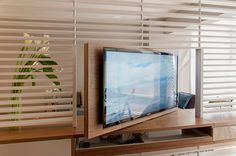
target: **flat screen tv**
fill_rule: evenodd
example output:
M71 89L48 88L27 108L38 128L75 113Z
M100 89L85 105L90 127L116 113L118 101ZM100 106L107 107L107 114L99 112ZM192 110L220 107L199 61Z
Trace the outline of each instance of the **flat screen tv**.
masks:
M104 48L103 81L103 123L104 127L108 127L156 113L173 108L177 106L178 78L178 56L168 53L148 51L144 51L110 48Z

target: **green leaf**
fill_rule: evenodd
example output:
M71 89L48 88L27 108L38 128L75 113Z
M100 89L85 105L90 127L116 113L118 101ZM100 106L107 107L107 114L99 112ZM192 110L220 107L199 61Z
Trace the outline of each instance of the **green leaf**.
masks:
M60 86L60 82L56 80L59 78L58 77L55 73L54 75L55 68L54 70L53 65L58 65L58 63L52 60L47 60L50 59L51 59L51 57L45 54L30 54L32 55L26 54L19 54L18 58L42 58L42 60L40 61L17 61L16 64L17 65L33 66L37 64L48 65L46 66L51 66L53 67L49 67L40 69L32 68L33 67L20 68L16 68L15 71L17 73L28 73L30 74L20 75L16 75L12 78L15 80L27 79L31 79L34 80L38 78L34 75L31 73L38 72L42 72L46 73L47 72L45 75L48 79L52 79L53 80L53 84L57 86ZM35 46L25 46L21 48L21 51L43 51L48 52L49 48L50 47L39 47L41 46L37 46L41 44L41 43L50 45L50 44L47 38L51 37L49 35L45 35L45 40L28 40L26 39L24 43L27 45L35 44ZM16 86L17 87L23 86L26 84L23 82L14 82L12 83L12 87L14 87L15 88L10 91L14 94L22 93L24 91L20 89L15 89ZM11 97L11 100L15 101L19 101L22 98L18 97ZM18 104L17 103L15 104L12 104L12 107L20 107L20 104ZM34 86L36 86L36 82L34 81L32 81L31 85ZM30 37L30 35L26 33L24 33L24 37ZM14 114L18 114L22 112L20 112L11 112ZM44 61L43 58L47 58L48 59ZM49 73L53 73L51 74L47 74ZM60 91L62 90L60 89L59 89Z

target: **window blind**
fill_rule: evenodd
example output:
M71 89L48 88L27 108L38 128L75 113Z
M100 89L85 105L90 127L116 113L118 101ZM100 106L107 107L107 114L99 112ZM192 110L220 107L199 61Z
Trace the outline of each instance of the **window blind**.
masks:
M112 1L106 0L89 0L91 1L83 0L77 0L77 36L78 34L77 40L82 44L86 42L97 42L105 44L109 46L115 45L119 45L135 48L170 49L189 49L198 47L199 30L198 28L200 23L199 18L200 13L198 0L173 0L169 1L157 0L116 0Z
M87 42L97 42L109 46L119 46L133 48L149 48L164 51L180 52L184 50L190 51L200 49L204 52L203 60L202 83L203 81L202 92L202 96L203 110L204 114L212 112L225 112L235 110L234 106L236 102L234 102L236 91L236 82L234 79L236 76L236 70L233 68L236 66L234 50L236 41L234 41L235 35L235 8L236 2L232 0L171 0L167 1L161 0L116 0L112 1L106 0L76 0L77 5L76 9L77 15L77 42L82 45Z
M203 60L203 84L202 88L203 96L203 108L204 114L215 112L225 112L235 110L236 84L235 78L236 74L235 65L236 67L235 38L235 11L236 3L232 0L119 0L25 0L18 1L13 0L1 0L0 5L0 122L0 127L30 126L34 125L57 124L72 124L75 119L76 102L76 67L78 66L75 61L77 48L85 43L90 42L101 43L106 46L111 46L133 48L149 48L164 51L175 51L180 52L184 50L190 51L198 49L202 49L204 53Z
M202 12L208 12L210 16L203 16L206 20L206 22L203 22L201 26L201 38L204 57L203 55L203 111L204 115L212 114L217 113L225 113L235 111L236 85L236 73L235 66L236 68L235 49L235 41L236 11L235 13L236 2L229 0L201 0L201 8Z
M73 121L74 77L73 73L74 69L74 22L73 2L68 0L44 0L40 1L36 0L4 0L0 2L0 127L34 126L43 125L72 125Z

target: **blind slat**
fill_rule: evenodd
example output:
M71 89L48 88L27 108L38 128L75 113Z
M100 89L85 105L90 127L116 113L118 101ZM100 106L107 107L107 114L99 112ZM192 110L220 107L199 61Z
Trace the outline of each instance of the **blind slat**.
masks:
M35 126L52 125L71 125L71 124L73 120L73 118L71 117L57 117L59 118L55 118L39 119L26 120L10 121L0 122L0 127L3 128L15 127L30 126Z
M9 108L2 108L0 111L1 113L22 112L26 112L41 111L59 110L65 110L72 109L72 105L50 105L52 106L48 105L50 106L28 106L21 108L16 106L12 106L12 109L11 107ZM22 114L17 114L20 115Z
M18 99L17 104L24 105L42 104L55 103L70 103L72 102L72 98L55 98L53 99L29 99L19 100ZM1 106L8 106L6 105L11 106L13 104L17 103L16 102L12 100L1 100L0 103Z
M23 119L41 118L49 118L54 117L52 118L59 117L67 117L72 116L73 112L66 111L64 112L49 112L39 113L35 113L19 114L12 114L4 115L0 115L0 120L13 120L18 118Z

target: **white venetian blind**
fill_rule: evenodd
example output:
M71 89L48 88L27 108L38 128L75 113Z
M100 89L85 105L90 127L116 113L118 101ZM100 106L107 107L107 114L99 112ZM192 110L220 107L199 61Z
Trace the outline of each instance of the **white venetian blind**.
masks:
M203 62L203 111L204 115L215 113L235 111L236 109L236 69L236 44L235 40L236 36L236 1L232 0L202 0L201 8L202 12L208 12L210 16L201 16L207 20L202 23L201 30L201 38L204 55Z
M77 0L77 38L79 45L88 42L96 42L105 44L110 45L120 45L124 47L126 46L133 47L138 47L142 46L142 32L141 9L141 5L140 1L136 1L126 0L125 1L115 0L111 1L107 0Z
M164 51L172 52L191 51L200 48L204 51L203 64L203 113L222 112L236 110L235 106L236 92L236 54L235 50L236 22L236 2L232 0L39 0L2 0L0 3L0 127L30 126L34 125L57 124L72 124L75 106L75 81L74 69L76 65L74 61L74 50L80 46L87 42L94 42L101 43L107 46L134 48L149 48Z
M109 46L113 45L117 46L119 45L123 47L138 48L167 49L190 49L198 47L199 39L199 25L200 23L199 0L171 0L167 1L163 0L89 0L76 0L77 7L77 39L80 44L87 42L97 42L105 44Z
M74 66L73 62L74 28L73 2L68 0L10 0L1 0L0 3L0 127L33 126L39 125L64 124L72 125L73 117L73 70Z
M76 0L76 8L77 40L80 45L87 42L95 42L102 43L108 46L116 46L135 48L149 48L158 50L180 52L184 50L189 52L192 50L201 49L204 51L203 62L203 109L204 113L221 112L236 110L234 106L236 103L236 80L236 53L234 54L235 49L236 23L236 2L232 0L144 0Z
M172 0L168 1L162 0L142 0L142 6L143 38L144 46L154 49L171 49L174 51L180 52L182 50L190 49L194 49L198 48L200 19L199 0Z

